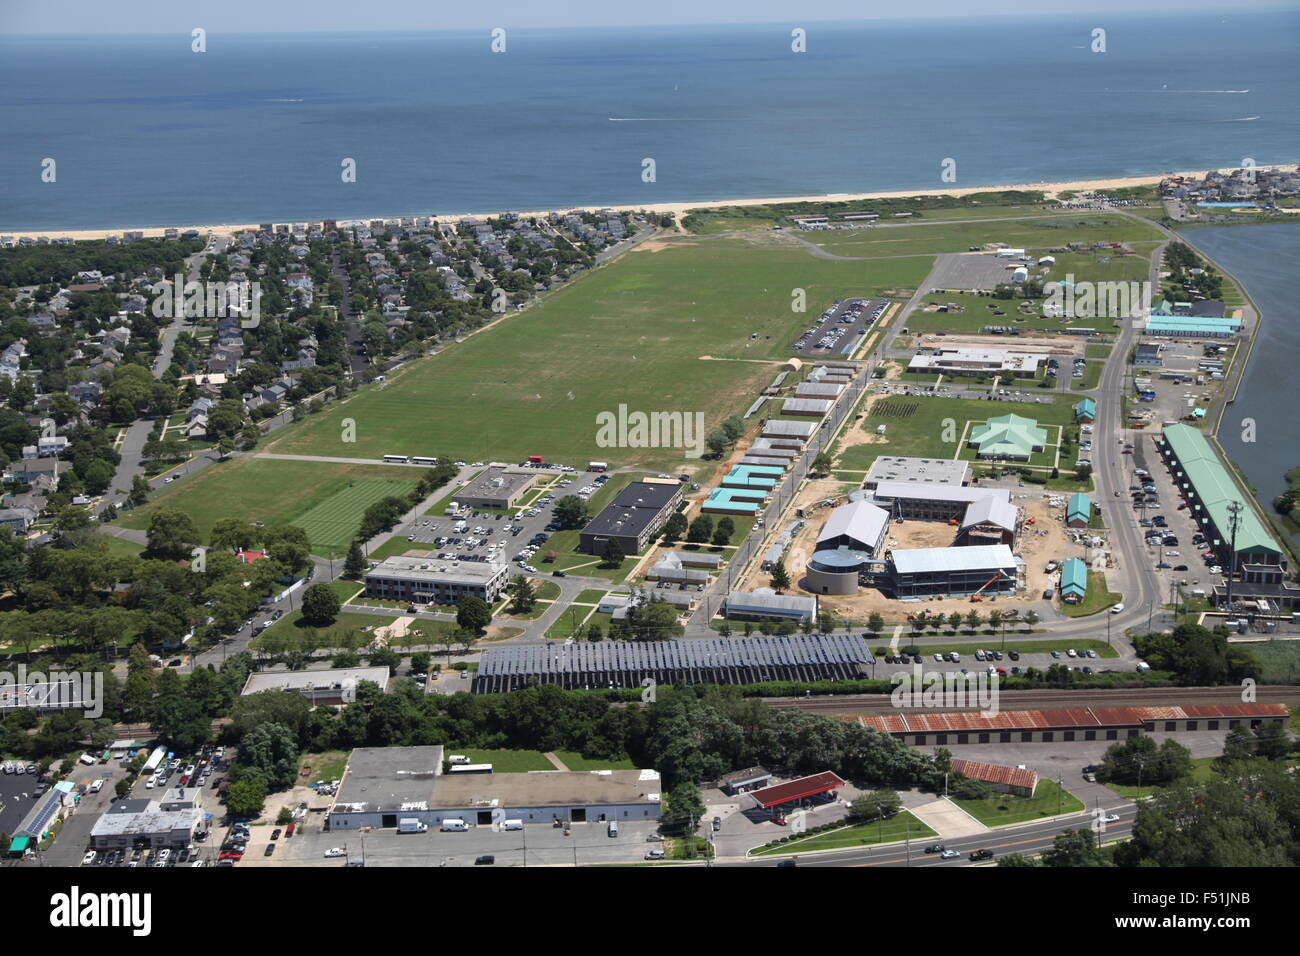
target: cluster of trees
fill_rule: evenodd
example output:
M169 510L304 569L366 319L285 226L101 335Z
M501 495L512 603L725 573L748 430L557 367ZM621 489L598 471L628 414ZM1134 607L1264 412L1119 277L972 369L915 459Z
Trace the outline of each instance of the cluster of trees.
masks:
M1194 301L1198 299L1220 299L1222 295L1222 276L1211 263L1205 260L1186 242L1172 242L1166 250L1163 262L1169 273L1165 280L1165 297L1172 301ZM1191 270L1201 270L1195 273Z
M745 432L745 428L741 419L737 416L730 416L722 421L719 426L708 433L705 437L705 445L713 455L719 457L735 444Z
M356 538L366 540L380 533L391 529L401 518L403 514L450 481L458 472L456 466L447 460L440 459L437 464L425 471L413 489L405 496L388 496L370 505L363 514Z
M1228 630L1221 626L1211 630L1197 624L1186 623L1178 626L1170 633L1159 632L1135 636L1133 640L1135 651L1155 670L1170 671L1180 683L1202 686L1237 683L1247 678L1258 679L1260 670L1258 662L1244 645L1228 643Z

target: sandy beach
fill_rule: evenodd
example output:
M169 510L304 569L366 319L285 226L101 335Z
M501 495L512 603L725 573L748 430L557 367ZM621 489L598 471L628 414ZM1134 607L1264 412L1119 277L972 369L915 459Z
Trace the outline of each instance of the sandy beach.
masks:
M644 210L655 213L673 213L680 219L688 210L719 206L745 206L775 203L795 203L839 202L927 195L961 196L991 190L1040 190L1050 198L1063 191L1105 191L1127 187L1156 184L1165 178L1176 176L1199 178L1205 176L1207 169L1135 177L1063 182L1016 184L986 184L978 186L796 196L728 199L651 204L605 205L593 204L581 208L608 208L620 211ZM44 236L51 239L70 238L77 240L101 239L128 230L142 232L145 237L162 236L168 227L183 231L193 229L205 234L228 236L241 231L259 228L258 224L240 224L210 224L145 227L126 225L106 229L68 230L33 230L0 234L11 238ZM504 210L436 214L438 219L453 220L467 216L482 218L497 216ZM555 209L511 210L523 216L545 216ZM327 215L314 218L310 221L332 218L347 222L362 221L359 217L343 218ZM435 214L415 211L401 214L405 216L431 216ZM391 216L369 218L396 218Z

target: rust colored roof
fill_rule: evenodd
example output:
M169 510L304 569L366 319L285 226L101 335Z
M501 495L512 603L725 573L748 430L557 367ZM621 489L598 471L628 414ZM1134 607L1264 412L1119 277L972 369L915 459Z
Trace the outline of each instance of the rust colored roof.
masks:
M883 715L862 715L855 718L845 718L856 722L863 726L885 733L897 733L906 732L908 728L905 716L901 714L887 714Z
M1018 788L1023 788L1032 792L1036 786L1038 775L1033 771L1007 766L989 764L965 760L955 759L951 762L952 770L968 778L989 783L1007 785Z
M1266 717L1287 717L1289 712L1286 707L1280 704L1257 704L1218 704L1136 708L1147 719L1167 720L1176 719L1240 719Z
M1092 707L1091 711L1100 726L1139 726L1146 717L1144 712L1147 708L1131 707L1120 707L1106 708Z
M768 808L824 793L830 790L845 786L846 782L833 772L827 771L821 773L799 778L780 784L751 791L749 795L755 799L761 807Z

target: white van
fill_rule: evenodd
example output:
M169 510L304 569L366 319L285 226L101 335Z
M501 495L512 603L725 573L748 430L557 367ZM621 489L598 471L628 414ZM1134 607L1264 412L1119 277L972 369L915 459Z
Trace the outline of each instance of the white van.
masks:
M98 779L93 781L89 788L89 793L97 793L101 791L104 783L103 779Z
M470 763L468 756L462 755L452 755L448 757L448 762L453 765L465 765Z
M80 763L88 765L93 765L97 762L94 757L87 753L84 753L78 758Z
M503 820L501 824L501 830L506 831L524 830L523 820L517 819L510 819L508 820Z
M617 837L619 834L618 822L614 820L610 820L608 823L607 831L609 838Z
M462 832L466 831L470 828L463 819L455 818L446 818L441 821L440 830L444 832Z

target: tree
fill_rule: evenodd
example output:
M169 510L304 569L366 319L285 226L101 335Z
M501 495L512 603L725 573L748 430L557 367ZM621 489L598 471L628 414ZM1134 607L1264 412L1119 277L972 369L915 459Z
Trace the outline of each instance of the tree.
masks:
M189 556L200 539L199 535L189 515L181 511L173 509L161 509L152 516L147 532L148 549L155 554L175 559Z
M828 452L822 451L815 456L812 463L811 470L813 473L823 475L829 473L832 467L832 457Z
M616 539L610 538L607 543L601 567L606 568L620 568L625 558L625 554L622 547Z
M476 596L468 596L459 601L456 618L458 626L475 634L485 629L491 622L491 611L486 602Z
M676 512L666 521L663 531L663 538L670 543L674 543L679 540L687 530L687 519L680 512Z
M720 523L714 531L712 538L712 544L716 546L727 546L730 542L731 536L731 532L723 528Z
M603 640L604 636L604 631L598 623L592 621L587 630L587 640L593 642L599 642Z
M519 575L513 578L508 588L511 598L509 608L511 613L518 614L526 614L532 611L536 603L536 593L532 582L526 575Z
M343 575L350 578L358 579L364 575L367 568L365 556L358 540L354 538L350 543L343 567Z
M783 559L774 565L771 571L771 586L778 592L789 589L791 585L790 579L788 573L785 568Z
M288 726L278 723L263 723L253 728L240 739L238 756L240 767L256 770L270 790L282 790L293 786L296 781L299 750L293 730Z
M661 829L667 833L679 836L691 836L704 816L705 808L697 787L692 782L684 781L675 785L669 793L661 811Z
M705 439L705 445L713 456L719 457L726 451L730 443L725 433L720 429L715 429L709 432Z
M325 627L334 623L341 609L340 599L328 583L321 582L308 587L302 598L302 617L310 626Z
M150 490L147 480L142 475L135 475L132 480L132 485L127 500L132 507L139 507L147 502Z
M977 629L980 625L982 621L982 616L978 610L972 609L966 616L966 624L968 629L973 630Z
M386 667L391 677L400 663L401 659L399 654L391 648L385 647L373 649L367 656L368 665L372 667Z
M880 634L886 626L882 615L877 612L873 612L868 616L867 629L872 634Z
M556 501L553 511L554 519L563 531L581 528L588 522L590 514L587 502L575 495L566 495Z
M266 785L259 780L250 778L231 783L227 791L227 806L231 814L236 817L249 818L259 816L263 809L267 794Z
M221 518L214 522L209 537L211 548L235 551L247 551L258 541L259 531L250 522L238 517Z
M708 515L702 514L690 524L687 540L691 543L698 544L707 543L711 538L713 530L712 518Z

